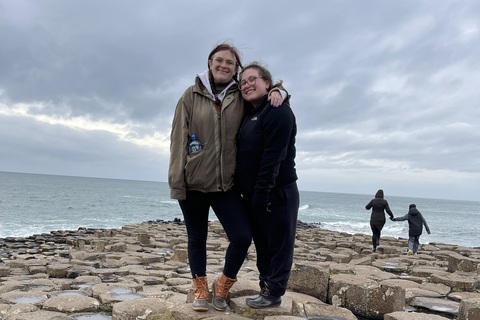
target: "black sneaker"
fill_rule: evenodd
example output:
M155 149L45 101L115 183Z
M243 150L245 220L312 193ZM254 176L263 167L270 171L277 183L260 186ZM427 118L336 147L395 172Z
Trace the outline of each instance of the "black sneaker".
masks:
M276 307L280 305L281 303L281 297L267 296L261 296L257 299L248 301L245 303L250 307L256 309L261 309L265 308Z
M261 298L263 296L269 296L269 290L267 286L266 286L262 288L261 289L259 293L259 294L253 297L248 297L244 300L248 303L250 301L257 300Z

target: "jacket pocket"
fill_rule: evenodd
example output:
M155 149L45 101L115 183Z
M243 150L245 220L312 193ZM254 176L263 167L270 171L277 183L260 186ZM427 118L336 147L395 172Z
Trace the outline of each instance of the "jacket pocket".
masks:
M205 149L202 149L199 153L191 154L187 155L187 159L184 170L185 170L185 176L187 188L200 187L205 184L205 176L204 167L202 164L204 160L205 156Z
M280 187L276 187L271 190L270 193L269 197L270 205L273 206L281 206L285 204L287 200L287 195L283 187L281 185Z
M297 187L296 183L292 183L287 185L275 187L271 190L269 199L272 207L278 206L293 205L297 205L298 207L299 201L299 196Z

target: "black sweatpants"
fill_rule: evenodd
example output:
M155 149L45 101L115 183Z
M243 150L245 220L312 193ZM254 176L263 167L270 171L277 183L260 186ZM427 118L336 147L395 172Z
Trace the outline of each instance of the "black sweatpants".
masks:
M230 242L226 252L223 274L229 278L236 279L237 274L243 264L249 247L252 241L251 231L248 216L240 194L237 189L233 188L225 192L218 192L206 193L195 191L187 191L186 200L180 200L179 202L184 218L186 226L188 238L188 256L192 277L201 276L205 276L207 259L206 251L206 247L208 232L208 220L210 207L212 208L223 227Z
M284 295L286 290L293 262L294 248L299 205L299 195L297 184L295 183L289 185L280 187L276 187L271 190L269 199L271 204L269 208L271 212L257 214L251 208L251 195L244 196L252 224L252 233L257 255L257 266L259 273L259 281L267 284L271 296L279 297Z

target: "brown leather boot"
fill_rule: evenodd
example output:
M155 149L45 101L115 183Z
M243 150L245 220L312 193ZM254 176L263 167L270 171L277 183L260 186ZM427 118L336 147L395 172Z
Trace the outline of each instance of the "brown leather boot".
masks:
M222 273L219 277L217 277L212 285L212 289L213 297L212 302L215 309L219 311L223 311L227 309L227 304L226 300L230 289L237 280L235 279L231 279L227 277Z
M208 294L209 294L207 278L206 276L202 277L197 277L193 279L194 296L194 300L192 304L192 308L196 311L208 311Z

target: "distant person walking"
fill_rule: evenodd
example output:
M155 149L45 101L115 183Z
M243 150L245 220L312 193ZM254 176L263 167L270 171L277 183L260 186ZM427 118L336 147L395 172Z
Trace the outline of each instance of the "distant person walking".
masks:
M366 210L372 209L370 220L370 224L372 232L372 251L375 252L380 242L381 232L386 221L385 212L389 214L391 220L395 218L389 206L388 202L384 198L384 193L382 189L379 189L375 195L375 198L370 201L366 206Z
M415 204L409 204L409 210L407 214L401 217L394 218L393 221L403 221L408 220L409 228L408 250L407 253L408 255L417 254L420 243L418 242L424 226L428 234L431 234L429 227L426 221L423 216L417 208Z

